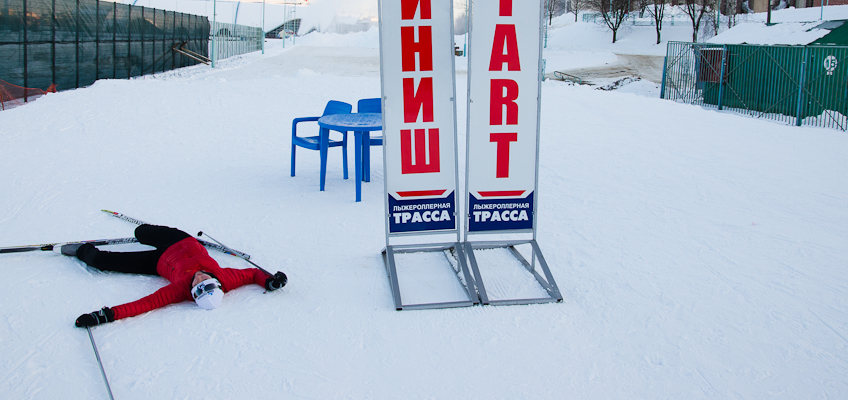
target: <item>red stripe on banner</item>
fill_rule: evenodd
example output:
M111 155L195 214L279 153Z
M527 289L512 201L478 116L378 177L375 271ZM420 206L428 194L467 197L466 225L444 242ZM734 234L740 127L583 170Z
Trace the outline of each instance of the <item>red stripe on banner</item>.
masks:
M421 191L401 191L397 192L399 196L404 197L432 196L443 195L448 190L425 190Z
M490 197L511 196L520 196L526 192L525 190L515 190L513 191L483 191L477 192L483 197Z

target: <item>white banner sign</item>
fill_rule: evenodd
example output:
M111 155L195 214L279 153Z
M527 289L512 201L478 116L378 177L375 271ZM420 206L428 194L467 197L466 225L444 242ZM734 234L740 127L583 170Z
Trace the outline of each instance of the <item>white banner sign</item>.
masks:
M472 0L468 91L469 90L467 137L467 165L468 231L527 230L534 228L534 196L537 164L541 21L541 1L493 0Z
M456 120L453 39L452 0L382 0L380 4L381 68L384 111L383 121L386 191L390 233L456 230Z

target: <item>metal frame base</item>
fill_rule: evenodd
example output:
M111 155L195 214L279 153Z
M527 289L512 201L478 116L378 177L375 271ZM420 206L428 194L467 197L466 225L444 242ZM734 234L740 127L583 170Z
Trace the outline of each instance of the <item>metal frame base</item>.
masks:
M483 305L517 305L562 302L563 298L560 292L536 241L532 240L511 241L465 242L464 245L471 269L475 277L475 285ZM474 249L494 249L496 248L508 248L516 258L535 278L542 287L546 290L550 297L542 298L496 300L489 300L482 279L474 253ZM530 243L533 253L533 263L527 261L514 246ZM536 269L534 264L538 258L540 268L545 276L544 279Z
M481 303L475 288L475 282L471 275L467 266L462 244L458 242L451 243L421 244L387 246L382 252L396 310L434 309L464 307L472 306ZM403 304L397 277L397 271L395 259L395 254L404 253L441 252L450 249L454 249L460 270L453 269L457 279L468 297L467 301L413 304ZM460 274L464 275L465 283L461 279Z

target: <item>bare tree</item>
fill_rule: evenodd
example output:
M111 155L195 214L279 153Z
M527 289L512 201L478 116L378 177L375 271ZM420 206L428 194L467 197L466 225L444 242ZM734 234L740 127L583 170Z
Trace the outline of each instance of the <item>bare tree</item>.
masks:
M578 16L580 11L587 9L587 0L569 0L568 6L569 8L568 12L573 12L575 17L575 22L579 21L578 20Z
M615 43L617 39L617 32L621 25L625 20L630 10L630 0L586 0L586 5L599 11L605 24L613 32L612 43Z
M682 7L684 12L691 20L693 28L693 42L697 42L698 32L704 15L710 12L712 3L711 0L684 0Z
M727 16L727 28L732 28L735 24L737 9L738 0L723 0L721 4L723 12L721 13Z
M554 10L556 6L556 4L555 0L545 0L543 4L544 8L544 12L548 19L548 25L551 25L553 16L554 16Z
M665 8L668 0L652 0L652 5L648 7L647 11L650 15L654 21L656 30L657 38L657 44L661 44L661 32L664 15Z
M637 0L639 8L639 18L644 18L644 15L646 10L652 2L652 0Z
M545 0L544 6L545 8L545 13L549 20L547 25L552 25L552 18L559 15L563 14L563 10L564 6L563 2L560 0Z

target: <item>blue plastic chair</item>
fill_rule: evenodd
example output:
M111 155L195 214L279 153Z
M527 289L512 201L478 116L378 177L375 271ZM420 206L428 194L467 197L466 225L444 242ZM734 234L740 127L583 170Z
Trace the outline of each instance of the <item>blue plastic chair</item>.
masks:
M291 176L295 177L295 155L297 146L312 150L321 151L320 136L316 136L302 137L297 135L297 124L303 122L318 121L321 117L305 117L303 118L295 118L292 123L292 138L291 161ZM322 116L334 114L349 114L352 110L352 106L347 103L331 100L326 106ZM341 132L343 136L341 141L330 140L327 148L341 146L343 149L343 171L344 179L348 179L347 158L347 132ZM326 176L326 159L323 159L320 168L320 177ZM321 190L323 190L324 184L323 179L320 184Z
M368 146L364 146L363 151L363 179L366 183L370 181L370 146L383 146L383 136L375 137L369 137ZM381 98L360 99L357 104L357 113L382 113L382 109Z

